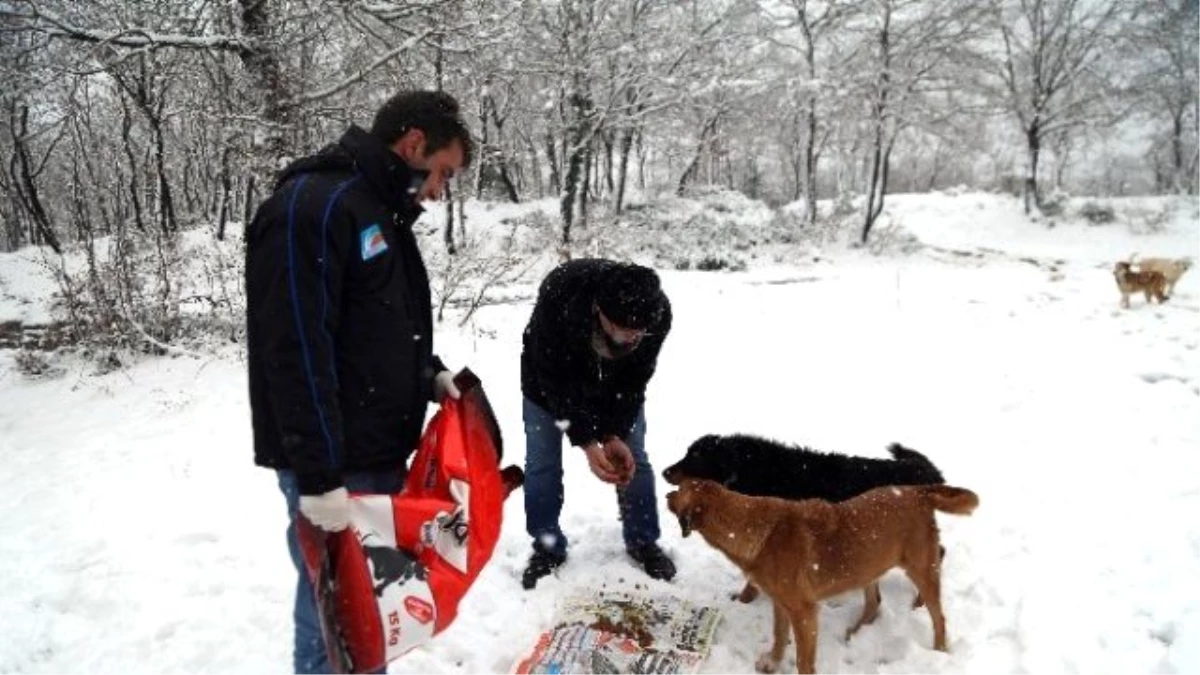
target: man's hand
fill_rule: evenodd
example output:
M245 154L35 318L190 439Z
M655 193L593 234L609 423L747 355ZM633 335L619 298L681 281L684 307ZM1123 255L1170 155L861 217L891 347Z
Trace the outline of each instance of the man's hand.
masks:
M443 370L435 375L433 379L433 386L434 400L439 404L444 401L447 396L454 399L460 399L461 393L454 382L454 373L448 370Z
M611 438L602 444L598 441L591 442L584 448L588 459L589 467L596 476L602 481L616 485L625 485L631 480L634 472L634 464L631 452L627 445L620 438Z
M631 450L622 438L611 437L603 444L603 451L619 478L618 483L622 485L628 484L633 478L635 471L635 464Z
M299 501L299 512L316 526L328 532L336 532L346 529L349 523L349 500L346 488L340 487L320 495L301 495Z
M599 479L607 483L616 484L621 484L621 474L614 467L608 455L605 451L605 446L598 441L592 441L584 447L590 469Z

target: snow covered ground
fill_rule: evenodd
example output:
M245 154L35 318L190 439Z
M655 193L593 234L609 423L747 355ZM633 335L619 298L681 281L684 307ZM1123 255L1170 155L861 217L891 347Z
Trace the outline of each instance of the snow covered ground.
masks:
M935 653L927 612L909 609L914 590L898 571L885 577L882 615L847 644L840 637L861 608L858 594L839 597L821 611L818 672L1200 672L1200 270L1185 275L1169 303L1120 311L1110 263L1131 253L1198 257L1200 220L1195 201L1181 201L1160 229L1064 222L1052 229L1024 220L1013 202L986 195L889 197L893 218L930 247L913 255L873 256L862 250L826 250L819 261L765 259L745 272L661 271L677 317L649 393L647 447L658 470L677 459L692 440L705 433L749 432L838 452L882 456L892 440L920 449L939 465L950 482L977 491L982 505L972 517L939 516L947 551L943 584L951 651ZM244 366L234 350L208 358L158 358L106 375L69 358L60 378L30 382L15 371L12 351L0 351L0 635L0 672L283 672L289 669L293 575L284 545L285 509L271 473L252 467ZM697 537L685 539L662 504L663 543L679 564L674 583L650 581L622 553L613 491L590 476L580 453L568 451L564 528L573 541L569 563L532 592L521 591L518 578L528 552L520 497L507 503L505 531L493 561L463 603L457 623L432 643L391 664L391 672L506 672L551 622L557 597L577 588L650 590L720 606L725 614L704 672L749 672L770 637L769 603L738 605L727 599L741 584L735 568ZM511 461L522 457L518 354L536 279L512 292L522 301L485 307L462 329L451 319L441 326L437 350L451 366L469 366L482 376L503 428ZM33 286L24 252L0 257L0 317L39 315L14 289Z

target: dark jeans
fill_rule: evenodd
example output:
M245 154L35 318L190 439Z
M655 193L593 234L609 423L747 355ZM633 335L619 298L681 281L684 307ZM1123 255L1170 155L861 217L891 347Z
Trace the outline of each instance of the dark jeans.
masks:
M277 473L279 486L285 497L288 511L289 523L287 530L287 541L291 558L298 572L298 577L293 615L295 631L294 636L293 661L294 673L331 673L332 668L327 655L321 630L313 589L309 580L300 551L294 520L299 505L299 491L294 472L280 469ZM404 483L404 471L391 470L384 472L350 472L342 476L348 490L357 493L392 494L400 492Z
M525 475L524 491L527 532L533 537L535 550L544 550L559 556L565 556L568 542L558 524L564 500L562 457L564 434L551 414L526 398L522 401L526 440ZM655 478L644 449L646 425L644 410L640 410L630 435L626 439L635 460L635 474L628 486L616 488L624 541L628 549L656 542L660 536L655 489Z

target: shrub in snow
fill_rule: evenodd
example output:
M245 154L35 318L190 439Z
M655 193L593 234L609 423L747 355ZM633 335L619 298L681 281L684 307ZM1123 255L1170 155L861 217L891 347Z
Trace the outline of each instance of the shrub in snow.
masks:
M1156 206L1149 203L1136 207L1127 208L1122 210L1122 218L1128 225L1131 232L1138 235L1157 234L1164 232L1167 228L1168 223L1176 216L1176 208L1177 202L1169 202Z
M61 367L52 364L47 353L22 349L16 352L14 362L18 372L30 379L48 379L60 376L65 372Z
M1065 192L1057 188L1052 191L1050 195L1044 199L1040 205L1040 209L1043 215L1049 217L1061 216L1065 210L1070 196Z
M49 307L54 320L42 338L42 348L75 347L84 357L105 359L102 369L115 367L107 355L115 352L156 354L179 353L196 354L191 349L210 345L215 339L224 344L240 342L244 329L243 254L240 240L217 242L211 229L201 228L168 235L157 232L123 231L110 236L88 238L66 249L63 255L45 260L58 287Z
M479 308L504 300L503 289L524 280L545 256L529 253L530 246L537 246L540 253L556 250L553 240L553 222L540 210L516 217L502 220L500 224L507 227L503 234L494 231L480 232L458 243L455 255L449 255L444 246L425 246L425 255L434 305L435 318L439 323L445 318L447 308L459 309L458 326L465 325Z
M1093 201L1087 201L1079 208L1079 215L1086 220L1092 225L1098 225L1109 224L1115 221L1115 213L1111 206L1103 205Z
M744 271L746 268L746 263L740 259L733 257L722 257L709 255L701 258L696 264L695 269L702 271L718 271L722 270L735 271Z
M644 203L635 210L627 210L610 222L597 236L603 236L619 255L646 259L649 264L676 269L745 269L749 259L772 248L793 246L806 237L811 230L792 206L777 211L736 191L711 187L696 187L688 198L670 196Z
M905 229L899 220L889 220L883 224L873 229L867 244L867 250L874 255L888 255L893 254L910 255L921 250L923 245L918 238Z

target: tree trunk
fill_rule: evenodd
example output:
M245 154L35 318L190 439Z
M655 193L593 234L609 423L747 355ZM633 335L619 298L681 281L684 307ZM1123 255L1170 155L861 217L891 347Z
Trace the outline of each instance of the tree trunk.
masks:
M643 134L639 131L637 135L636 143L638 160L638 185L640 190L646 191L646 173L645 168L648 157L647 151L645 147Z
M1027 174L1024 183L1023 197L1025 214L1029 215L1040 207L1040 199L1038 193L1038 167L1040 151L1041 135L1038 121L1036 115L1026 134L1027 140L1028 162Z
M283 68L278 46L271 34L271 29L279 24L271 10L276 6L276 0L238 0L241 11L242 26L246 36L253 42L253 48L239 51L239 56L251 80L252 90L261 96L260 115L263 121L263 134L254 134L255 141L251 149L251 175L247 193L247 216L252 212L256 182L266 182L269 186L274 164L278 159L287 155L288 145L286 134L290 126L290 115L285 107L289 97L288 81Z
M450 184L445 185L446 199L446 221L443 230L443 238L446 248L447 253L452 256L457 254L457 248L454 236L455 213L454 202L454 197Z
M256 176L251 172L246 179L246 185L243 206L243 222L246 227L252 222L256 204Z
M582 167L582 150L569 153L566 176L560 199L560 212L563 222L562 243L565 247L571 244L571 228L573 223L575 198Z
M542 172L542 168L537 148L532 139L523 135L523 139L525 142L527 155L530 166L530 174L534 183L533 189L536 194L538 199L545 197L545 187Z
M232 189L229 163L230 155L232 149L230 145L226 145L223 149L221 155L220 192L218 212L218 219L217 240L224 241L226 228L230 212L231 196Z
M859 243L866 245L869 235L879 213L876 207L877 189L878 191L884 179L883 156L883 135L882 124L877 119L872 154L870 175L867 194L867 199L864 224ZM882 195L878 195L878 202L882 205Z
M942 165L942 150L943 144L939 141L935 141L931 162L930 174L926 182L925 189L926 192L933 192L936 188Z
M121 123L123 147L130 169L128 189L133 211L134 222L139 232L145 233L145 229L138 177L138 164L131 132L133 122L128 108L123 97L121 97L122 117Z
M871 230L882 211L887 178L887 161L891 151L884 149L890 112L889 107L889 98L891 82L891 52L890 33L891 5L884 3L883 8L883 21L879 35L880 70L873 113L874 133L865 220L860 243L866 245Z
M561 194L564 188L560 173L556 143L553 134L548 130L545 136L545 150L550 171L550 179L551 187L556 194Z
M582 190L580 194L580 224L585 230L589 224L589 211L590 199L592 191L591 185L594 168L594 162L598 159L595 157L594 146L594 140L586 142L584 154L583 167L584 174L581 181Z
M607 191L606 195L611 195L615 192L613 172L614 168L614 145L612 134L604 134L603 142L604 144L604 158L605 170L604 175Z
M62 254L62 248L52 226L39 194L33 164L25 138L28 133L29 108L21 105L19 111L15 105L10 114L10 130L14 144L14 154L10 164L10 173L16 187L16 192L22 206L31 219L31 243L37 243L34 239L38 236L57 253Z
M1172 116L1173 125L1172 130L1172 184L1171 189L1174 194L1185 194L1187 185L1187 175L1184 163L1183 116L1183 108L1174 112Z
M809 226L815 225L817 218L818 192L817 178L818 158L816 148L817 120L815 99L810 101L806 115L807 121L807 130L804 151L804 196L806 204L806 214Z
M479 123L479 141L477 145L479 157L476 162L475 173L475 193L480 199L484 198L488 188L490 164L492 160L489 144L489 123L488 108L489 94L482 94L480 98L478 115ZM484 83L485 88L490 85L490 77Z
M582 86L577 83L575 92L570 95L568 109L570 120L565 139L567 152L565 178L561 194L560 210L563 221L563 233L562 242L565 248L571 244L570 233L574 218L575 197L580 190L586 191L588 187L587 183L582 181L586 162L590 160L588 149L590 102L585 94L581 93Z
M571 242L570 233L573 222L575 202L585 159L583 148L578 148L569 153L567 163L567 169L560 200L560 211L563 222L563 231L562 242L564 246L569 246Z
M155 138L155 146L160 207L160 227L164 233L170 233L178 230L178 226L173 198L169 181L167 175L165 156L165 142L161 124L156 120L151 122Z
M709 145L710 139L717 125L720 115L718 114L709 119L703 127L693 155L687 167L681 176L676 191L677 196L683 196L688 185L694 180L699 169L705 148Z
M624 205L625 192L628 175L628 166L630 154L633 144L634 129L627 129L622 132L619 143L618 176L616 184L616 190L615 213L621 213Z

